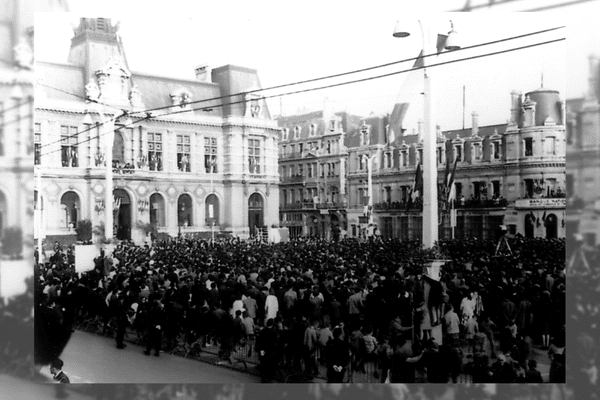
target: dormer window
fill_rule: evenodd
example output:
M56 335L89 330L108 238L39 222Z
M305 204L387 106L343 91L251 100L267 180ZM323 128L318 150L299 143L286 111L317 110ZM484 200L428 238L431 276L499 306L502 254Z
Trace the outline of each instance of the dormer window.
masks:
M295 126L294 131L294 139L298 139L300 136L301 129L300 126Z
M401 162L401 166L403 167L407 167L408 165L408 159L409 159L407 150L402 150L400 154Z
M310 127L310 136L316 136L316 124L311 124Z
M283 128L282 131L283 141L288 140L289 136L289 128Z
M473 159L478 161L482 159L482 151L481 144L479 143L474 143L472 148L473 152Z
M392 152L390 151L384 153L384 168L385 168L389 169L393 167L393 161Z
M492 142L492 158L496 160L499 160L500 158L500 143L501 142L496 141Z
M455 161L459 162L462 161L462 147L461 145L458 145L454 146L454 151Z

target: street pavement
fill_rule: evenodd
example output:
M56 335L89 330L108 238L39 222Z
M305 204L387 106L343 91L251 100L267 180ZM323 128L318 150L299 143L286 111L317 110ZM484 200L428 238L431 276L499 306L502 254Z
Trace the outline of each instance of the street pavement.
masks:
M72 383L247 383L260 382L260 378L254 375L214 365L161 352L160 357L143 355L142 347L130 344L124 349L117 349L114 339L87 332L75 331L61 357L64 362L63 370L69 377ZM48 367L44 367L41 372L45 376L51 377Z

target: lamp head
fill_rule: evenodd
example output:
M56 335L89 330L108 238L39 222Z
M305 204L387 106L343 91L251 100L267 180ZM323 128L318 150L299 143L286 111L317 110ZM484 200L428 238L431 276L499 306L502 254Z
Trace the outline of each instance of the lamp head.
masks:
M450 21L451 25L451 30L448 34L446 41L445 49L450 51L459 49L462 47L457 43L459 43L458 38L458 34L454 29L453 23L454 22Z
M393 37L401 38L406 37L408 37L410 34L411 33L405 30L405 29L401 27L401 25L400 21L397 21L393 34Z

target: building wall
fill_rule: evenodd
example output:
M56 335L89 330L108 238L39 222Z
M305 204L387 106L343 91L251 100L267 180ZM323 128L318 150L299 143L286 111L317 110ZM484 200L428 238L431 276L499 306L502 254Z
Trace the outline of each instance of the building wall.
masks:
M122 164L134 165L133 169L113 168L114 190L124 190L130 198L131 240L143 241L143 231L137 224L149 223L156 203L150 201L152 195L159 192L164 202L164 224L159 224L158 230L172 236L184 234L209 236L213 233L226 232L246 238L250 231L248 216L249 200L253 193L261 194L264 224L269 225L278 224L278 214L277 125L271 119L264 103L258 112L250 111L250 101L236 108L233 114L223 110L204 113L181 101L181 93L191 93L193 100L214 96L215 85L181 80L176 82L170 79L144 75L144 87L148 92L136 91L142 103L174 105L160 112L154 111L152 117L133 125L133 129L119 129L123 120L113 121L115 108L103 107L104 117L99 114L96 106L82 99L55 98L51 91L45 91L36 104L36 129L40 131L38 145L41 155L42 197L47 199L42 222L44 235L55 237L73 235L73 227L68 226L68 216L60 201L65 192L75 192L79 200L77 219L90 219L95 227L107 218L101 202L105 199L106 169L104 161L95 159L100 154L106 155L105 134L116 128L115 138L110 146L113 157L122 158ZM115 68L123 74L122 89L105 93L102 84L101 74L94 81L100 88L100 98L132 113L140 110L133 99L135 79L131 81L123 61L104 57L113 53L111 35L102 34L101 39L108 47L107 54L98 54L99 59L110 61L100 69ZM257 71L233 66L225 66L217 70L228 77L216 87L225 93L232 90L228 85L237 89L257 85ZM61 137L64 127L73 127L77 141L78 162L74 164L63 155ZM94 25L94 19L82 20L76 48L91 45L85 30ZM46 69L71 70L73 66L49 65L40 62L38 70L43 77ZM151 152L158 151L158 143L161 147L162 157L161 168L153 167ZM82 85L69 88L84 99L89 93ZM216 155L216 171L212 171L206 155ZM79 59L81 69L100 61ZM218 209L209 206L209 197L214 194L218 200ZM188 158L189 170L184 170L183 155ZM77 51L71 51L72 62L77 58ZM249 164L255 161L260 167L259 171ZM254 146L255 155L250 153L251 139ZM211 208L218 218L210 219ZM189 196L190 204L180 201ZM169 114L182 109L185 113ZM146 85L153 78L156 84Z

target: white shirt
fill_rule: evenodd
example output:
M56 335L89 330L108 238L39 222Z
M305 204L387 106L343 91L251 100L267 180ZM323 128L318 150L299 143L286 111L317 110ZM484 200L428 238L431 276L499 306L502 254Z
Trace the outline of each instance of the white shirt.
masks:
M242 300L235 300L232 307L231 311L231 315L235 318L237 309L238 310L243 311L244 309L244 305Z
M266 299L265 307L266 315L266 319L275 318L279 309L277 296L272 295L268 295Z

